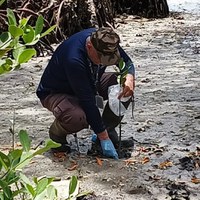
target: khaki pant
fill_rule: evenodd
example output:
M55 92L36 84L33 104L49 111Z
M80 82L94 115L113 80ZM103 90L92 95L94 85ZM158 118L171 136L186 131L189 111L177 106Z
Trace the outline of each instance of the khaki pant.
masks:
M55 120L51 126L49 132L50 138L56 142L62 143L66 143L66 135L68 134L75 133L85 128L88 128L88 124L86 118L86 116L83 110L80 106L77 98L73 96L66 94L49 94L45 99L41 101L42 105L50 111L52 112L55 117ZM108 99L108 87L112 85L117 84L117 77L115 73L110 73L108 72L103 74L98 89L99 94L106 100ZM108 131L114 129L121 121L122 117L117 116L110 110L108 102L105 107L104 111L102 115L102 118L106 126ZM124 106L127 108L131 101L127 101L129 102L124 103Z

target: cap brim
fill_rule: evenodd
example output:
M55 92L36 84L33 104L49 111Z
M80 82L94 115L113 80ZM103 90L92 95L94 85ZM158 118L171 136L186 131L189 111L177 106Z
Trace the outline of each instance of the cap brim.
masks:
M114 65L118 64L120 60L121 56L120 55L119 50L117 50L111 54L103 54L100 52L98 52L99 56L100 56L101 64L106 65L104 66Z

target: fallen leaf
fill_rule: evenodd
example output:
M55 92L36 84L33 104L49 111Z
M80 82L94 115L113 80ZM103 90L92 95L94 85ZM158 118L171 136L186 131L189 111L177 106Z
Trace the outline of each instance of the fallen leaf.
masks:
M139 151L144 152L149 152L149 148L141 147Z
M194 176L191 180L192 183L199 184L200 183L200 179L195 177Z
M127 167L129 165L137 162L137 160L131 159L126 159L128 160L124 160L124 161Z
M102 166L103 162L100 158L96 157L97 164L100 166Z
M154 174L153 176L149 176L149 180L155 180L156 181L161 179L162 177Z
M141 162L143 164L144 164L150 161L150 158L148 157L144 157Z
M167 167L171 167L173 164L171 161L167 160L159 164L159 168L162 169L166 169Z
M72 166L68 168L69 171L73 171L73 170L77 169L78 165L79 164L73 164Z
M58 159L59 162L61 162L65 161L67 157L66 156L65 152L56 152L58 153L53 153L54 157Z
M58 153L53 153L54 157L61 158L62 157L66 157L65 152L56 152Z
M199 169L200 167L200 160L197 159L197 161L196 159L194 164L196 169Z

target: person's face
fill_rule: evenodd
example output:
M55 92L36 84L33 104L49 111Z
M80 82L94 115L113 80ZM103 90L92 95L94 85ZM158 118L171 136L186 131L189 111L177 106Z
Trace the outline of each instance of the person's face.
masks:
M91 59L93 63L99 65L97 64L101 64L101 61L97 51L96 50L90 41L87 41L86 46L89 58Z

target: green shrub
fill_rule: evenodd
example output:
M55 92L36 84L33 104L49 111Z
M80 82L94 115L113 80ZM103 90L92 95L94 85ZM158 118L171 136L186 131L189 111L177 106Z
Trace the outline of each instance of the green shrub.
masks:
M56 26L56 25L53 26L49 28L49 29L42 33L42 32L44 25L44 19L40 14L38 17L36 21L35 27L32 27L32 26L28 24L29 18L21 18L17 24L16 18L13 11L12 10L8 8L7 10L8 26L8 31L6 32L1 33L0 38L0 75L18 68L20 67L22 63L25 63L29 61L32 57L36 55L36 50L32 47L37 43L38 43L40 39L48 34L52 31L53 31Z
M45 143L44 147L37 150L31 150L31 142L29 137L26 131L22 130L19 133L19 137L22 148L18 149L11 150L7 155L0 151L0 200L12 200L16 197L20 197L21 200L36 200L55 199L57 196L57 192L55 188L51 185L50 185L54 178L45 178L47 177L39 178L33 178L33 181L29 180L22 171L23 168L29 164L34 156L42 154L52 148L60 146L60 144L58 144L49 139Z

